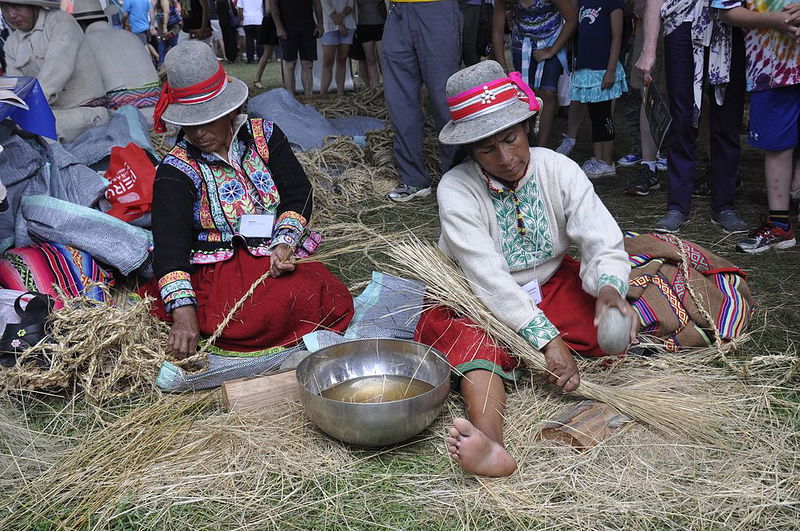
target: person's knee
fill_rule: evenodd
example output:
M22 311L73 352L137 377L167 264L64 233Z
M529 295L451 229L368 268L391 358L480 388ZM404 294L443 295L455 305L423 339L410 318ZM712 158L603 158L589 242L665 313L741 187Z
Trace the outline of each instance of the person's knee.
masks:
M555 91L547 89L542 89L538 92L538 96L542 98L543 102L548 103L553 103L556 101L557 95Z
M313 65L313 61L301 60L301 67L303 71L307 72L311 72L312 70Z

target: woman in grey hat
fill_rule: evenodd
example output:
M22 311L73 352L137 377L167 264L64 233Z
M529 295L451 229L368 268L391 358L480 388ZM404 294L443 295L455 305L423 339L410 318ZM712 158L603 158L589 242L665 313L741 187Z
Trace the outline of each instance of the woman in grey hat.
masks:
M604 356L597 343L596 321L610 307L617 307L624 315L634 315L625 300L630 269L621 231L577 163L547 148L528 147L529 119L539 111L540 102L517 71L507 75L497 62L485 61L460 71L448 79L447 90L451 119L438 135L441 143L460 146L468 159L443 175L437 194L442 230L439 246L459 264L477 297L500 319L515 330L545 355L550 373L549 380L567 393L578 387L580 379L572 351L585 356ZM422 315L414 338L445 352L456 373L463 375L460 385L469 419L456 419L447 441L450 456L467 471L486 476L506 476L516 469L515 459L503 448L502 415L505 399L503 379L514 380L519 363L472 323L455 316L448 308L434 307ZM573 242L580 249L581 264L566 253Z
M236 351L256 351L269 347L294 345L305 334L320 328L344 331L353 315L353 301L346 286L319 263L295 264L295 256L308 256L320 242L319 236L306 230L312 209L312 189L304 171L291 150L287 139L276 124L260 119L249 119L239 112L249 93L243 81L227 76L210 47L201 42L187 40L166 53L167 80L153 116L157 130L164 130L165 122L180 127L177 143L158 167L153 192L154 280L142 290L160 300L152 309L161 319L173 321L168 345L179 358L194 353L200 335L211 335L233 306L254 284L256 290L216 342L216 347ZM272 278L257 282L268 270Z

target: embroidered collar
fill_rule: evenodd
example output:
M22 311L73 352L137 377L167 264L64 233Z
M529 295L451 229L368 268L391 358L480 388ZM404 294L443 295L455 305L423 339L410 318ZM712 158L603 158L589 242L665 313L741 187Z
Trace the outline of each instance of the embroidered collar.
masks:
M505 185L503 181L491 175L479 164L475 162L479 169L486 183L488 190L491 192L499 194L506 193L514 193L518 188L523 179L524 179L528 176L528 172L530 168L530 157L524 170L523 177L514 182L512 186Z
M513 183L511 187L507 186L497 179L491 176L479 165L478 165L490 192L500 195L507 193L512 197L514 203L517 228L521 236L525 236L527 232L525 225L521 207L521 201L517 194L517 190L522 180L527 177L530 164L530 157L524 171L523 177ZM494 183L499 183L499 189Z

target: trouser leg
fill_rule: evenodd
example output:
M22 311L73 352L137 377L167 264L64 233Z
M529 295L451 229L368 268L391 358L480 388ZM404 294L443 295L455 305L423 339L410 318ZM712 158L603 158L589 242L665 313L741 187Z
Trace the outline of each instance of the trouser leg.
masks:
M413 4L416 8L414 40L423 80L426 86L433 111L437 135L450 118L446 89L447 79L459 69L461 60L462 15L456 0L441 0L437 2ZM455 151L454 146L439 145L442 174L450 168Z
M735 205L736 182L740 151L740 133L742 122L746 88L745 83L745 52L742 34L740 28L733 28L733 36L730 78L723 103L719 106L714 98L712 86L710 97L710 122L711 202L714 211L733 210Z
M677 210L689 216L691 208L691 196L693 189L696 161L696 148L697 128L692 126L693 114L693 87L694 65L690 23L684 23L664 38L665 52L665 76L668 90L672 123L670 127L670 142L667 154L669 162L667 176L669 185L667 209Z
M388 113L394 134L394 152L401 183L412 186L425 187L430 184L430 177L424 165L422 151L424 127L424 117L421 107L421 89L422 81L419 63L413 43L409 22L409 13L413 4L394 4L387 18L384 29L383 50L381 65L384 77L384 92Z

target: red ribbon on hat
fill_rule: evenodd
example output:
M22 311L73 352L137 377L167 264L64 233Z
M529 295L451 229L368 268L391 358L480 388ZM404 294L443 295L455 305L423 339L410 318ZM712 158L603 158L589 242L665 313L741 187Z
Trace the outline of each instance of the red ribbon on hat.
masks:
M517 101L528 102L530 111L537 111L541 108L534 92L523 79L519 72L512 72L505 78L501 78L480 85L447 99L447 103L450 109L451 119L455 122L465 121L494 112L510 105Z
M164 83L161 93L154 110L154 130L159 133L166 133L166 126L161 117L170 104L178 104L191 105L206 102L218 96L225 88L230 79L226 74L221 63L218 63L218 69L216 73L207 79L194 85L180 88L172 87L168 82Z

